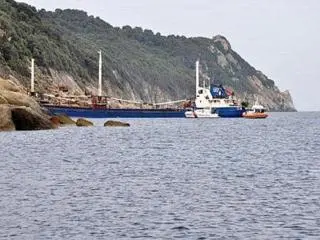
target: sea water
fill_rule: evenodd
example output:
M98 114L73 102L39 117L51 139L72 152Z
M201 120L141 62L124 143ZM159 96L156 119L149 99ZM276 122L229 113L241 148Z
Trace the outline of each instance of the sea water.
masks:
M63 127L57 130L44 131L0 133L0 239L320 239L320 113L272 113L269 118L261 120L241 119L124 119L132 125L128 128L103 128L104 120L95 120L95 127L84 128L72 127Z

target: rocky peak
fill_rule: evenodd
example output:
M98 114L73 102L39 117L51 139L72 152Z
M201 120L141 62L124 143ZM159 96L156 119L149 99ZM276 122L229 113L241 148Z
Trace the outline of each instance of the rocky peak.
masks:
M229 42L224 36L220 35L217 35L212 38L213 42L217 45L220 44L222 47L223 48L219 50L225 50L223 51L227 52L231 50L231 44Z

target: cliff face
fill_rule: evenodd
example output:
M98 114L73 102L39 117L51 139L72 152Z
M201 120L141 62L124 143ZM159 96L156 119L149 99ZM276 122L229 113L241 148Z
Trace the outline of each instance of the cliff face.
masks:
M289 91L281 92L272 80L271 80L260 71L258 71L251 66L236 53L232 49L230 43L222 36L215 36L213 39L214 44L210 45L210 51L217 56L217 64L221 75L222 74L227 74L224 78L224 83L226 83L229 88L233 89L237 92L237 96L243 101L246 101L252 104L257 100L269 109L273 111L296 111Z
M201 61L201 79L211 82L222 84L234 90L238 98L252 102L258 97L259 101L271 110L276 111L291 111L295 110L289 93L279 91L272 80L268 79L264 74L256 70L232 50L230 43L222 36L216 36L211 39L198 37L194 38L188 38L181 36L163 36L159 33L154 34L151 30L146 30L126 26L120 29L112 26L98 18L88 16L85 12L76 10L57 10L53 13L42 10L38 11L33 7L10 0L0 0L0 75L7 77L14 75L26 88L29 83L29 61L33 57L36 63L36 86L38 91L54 92L62 86L68 88L70 94L83 94L87 92L96 93L98 78L98 49L103 51L103 92L107 95L120 98L150 102L160 102L194 97L195 89L195 62L199 57Z

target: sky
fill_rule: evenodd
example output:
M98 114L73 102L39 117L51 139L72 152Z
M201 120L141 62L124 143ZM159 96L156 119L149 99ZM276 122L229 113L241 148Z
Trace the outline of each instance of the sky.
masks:
M20 0L41 9L53 10L57 8L64 9L68 8L85 10L90 15L97 16L114 26L120 27L125 25L138 26L144 29L151 29L154 33L159 32L164 35L172 34L193 37L201 36L210 38L219 34L226 37L235 51L254 67L262 72L275 82L281 91L290 90L296 108L300 111L320 111L320 101L317 97L320 85L320 1L316 0L196 0L92 0Z

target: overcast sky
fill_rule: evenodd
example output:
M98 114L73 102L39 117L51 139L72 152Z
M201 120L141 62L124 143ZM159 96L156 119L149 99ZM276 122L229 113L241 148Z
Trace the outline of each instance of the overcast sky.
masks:
M288 89L291 93L294 103L298 110L311 111L320 111L320 99L318 95L320 84L320 1L316 0L247 0L243 1L237 0L100 0L23 0L39 9L44 8L48 10L71 8L85 10L90 15L98 16L114 26L130 25L150 29L165 35L172 34L178 35L211 37L218 34L224 35L230 42L233 49L252 65L275 81L276 85L283 91Z

